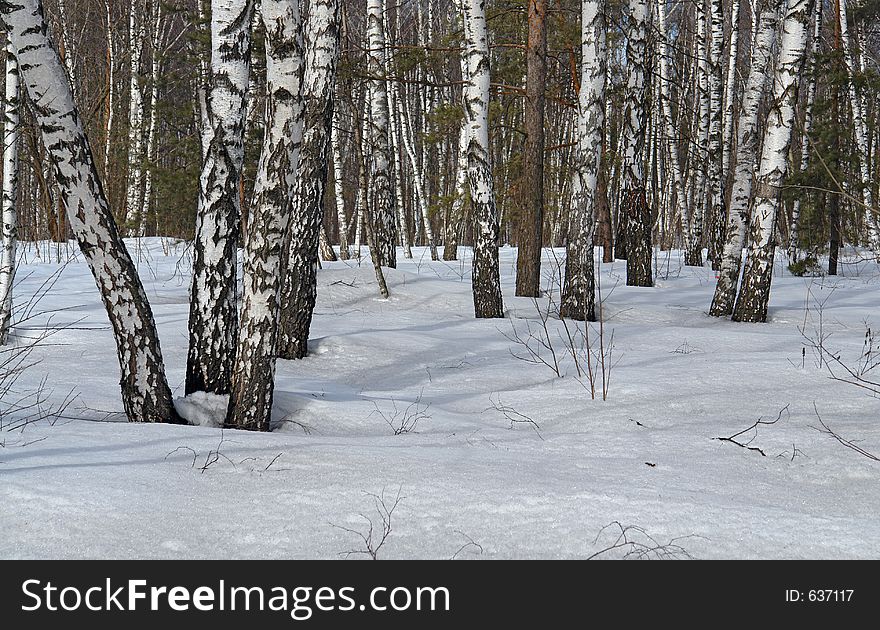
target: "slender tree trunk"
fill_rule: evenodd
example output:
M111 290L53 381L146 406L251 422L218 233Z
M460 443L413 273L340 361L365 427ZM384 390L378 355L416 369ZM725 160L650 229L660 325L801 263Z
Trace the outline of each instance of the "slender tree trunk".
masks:
M754 322L766 322L776 241L776 224L781 201L781 187L788 170L787 158L790 147L799 76L803 67L812 0L789 0L783 23L779 57L776 67L774 82L774 97L768 115L764 136L761 160L755 183L755 206L750 228L750 243L741 286L733 312L733 321Z
M626 239L627 285L647 287L653 286L652 271L652 233L653 221L646 197L646 178L643 160L646 135L646 59L647 55L646 42L649 17L649 3L645 0L630 0L630 13L626 22L627 44L626 51L627 69L623 137L623 183L620 215L625 218L624 232Z
M572 203L567 250L565 276L560 316L580 320L595 321L594 274L595 267L593 238L597 205L597 186L601 165L600 158L604 123L606 64L605 7L604 0L582 0L582 61L577 124L577 144L575 152L575 172L572 183Z
M665 133L666 135L677 207L677 213L680 218L685 251L693 251L693 235L691 229L686 194L676 141L682 133L677 132L673 117L669 85L669 55L667 43L666 12L666 4L665 0L657 2L659 38L659 54L661 101Z
M753 180L759 141L759 108L769 85L773 70L773 46L778 26L778 16L783 4L780 0L759 0L756 34L749 73L740 111L734 181L727 220L725 240L719 276L709 314L718 317L729 317L733 312L742 260L742 254L749 222Z
M75 236L94 276L109 316L116 341L121 377L122 401L130 421L179 422L166 379L156 327L147 297L136 270L121 238L107 202L60 57L49 41L41 0L19 0L15 3L0 3L0 13L12 47L16 51L22 79L34 106L33 110L58 181L63 189L62 200Z
M351 256L349 245L348 225L345 208L343 163L341 142L338 131L339 127L339 107L334 107L334 121L331 134L331 143L333 154L334 182L334 195L337 215L340 249L340 258L347 261Z
M523 171L522 211L519 221L516 296L536 297L540 296L541 260L543 233L544 195L544 128L547 63L547 31L546 22L547 0L528 0L528 39L526 49L527 68L525 108L525 128L526 136Z
M154 26L151 42L151 79L149 120L147 134L145 154L147 162L145 174L144 194L141 207L138 233L141 237L146 234L146 223L151 205L153 186L157 127L158 116L159 81L161 70L161 60L164 26L164 14L161 2L156 4Z
M293 202L293 213L285 255L286 268L281 282L278 356L285 359L298 359L306 356L309 331L317 294L317 258L324 211L325 186L330 165L330 145L333 117L337 59L338 55L340 14L338 0L314 0L311 5L306 27L307 49L303 95L305 106L305 118L302 124L302 141Z
M880 227L875 213L870 168L870 156L868 144L868 134L862 102L857 90L854 78L856 67L851 50L851 44L849 36L847 14L847 0L838 0L838 14L841 44L848 77L849 97L855 134L855 141L858 158L863 208L870 244L876 257L880 260Z
M112 12L112 4L110 0L104 0L107 31L107 88L105 116L104 159L105 178L110 170L110 156L115 108L116 85L115 72L115 57Z
M143 188L142 164L143 158L143 126L144 112L143 93L141 83L141 58L145 40L146 2L134 2L131 7L129 15L129 49L130 55L129 108L128 171L126 199L125 231L129 236L140 235L137 231L138 215L142 208Z
M722 141L723 125L723 101L724 89L722 56L724 19L721 0L709 0L710 14L710 40L708 66L709 110L710 115L707 171L707 214L710 219L709 255L713 269L719 269L721 247L724 236L726 215L724 201L723 145Z
M255 203L250 214L244 255L241 330L238 340L227 424L235 428L269 431L273 396L277 332L279 313L279 290L283 277L284 243L290 217L289 210L297 181L303 179L295 177L301 157L300 146L303 142L303 39L298 0L262 0L260 10L265 32L267 90L264 139L255 187ZM321 20L326 5L322 2L311 6L310 27ZM317 56L336 53L323 49L321 39L317 39L311 53Z
M467 57L469 82L466 87L466 109L469 128L468 137L468 174L474 231L474 256L472 281L476 318L503 318L503 301L501 292L498 250L499 218L495 202L489 142L488 116L490 87L490 60L486 22L485 0L463 0L463 6L466 44L464 53Z
M205 391L217 394L229 394L237 340L237 253L240 231L240 214L239 181L244 158L244 134L251 49L252 0L213 0L211 16L211 84L206 107L212 130L205 138L209 143L200 178L200 195L193 252L193 278L190 298L189 345L185 392Z
M391 152L387 86L385 78L386 68L384 16L384 0L367 0L368 68L370 76L370 116L368 120L371 149L369 157L370 171L370 184L369 215L373 223L372 230L375 239L374 248L379 258L378 265L388 267L396 267L394 199L392 188L393 165Z
M0 212L2 224L2 252L0 252L0 346L6 343L10 329L13 304L13 289L16 266L16 253L18 222L17 217L18 156L20 113L20 85L18 64L11 44L7 40L6 51L5 86L2 157L3 164L2 197Z
M805 105L799 170L802 175L809 165L809 159L811 150L810 137L812 126L812 111L817 92L816 59L820 50L820 40L822 21L822 0L815 0L812 44L810 57L808 61L808 91ZM800 211L800 198L796 198L793 203L789 246L789 258L791 262L796 262L798 258Z
M470 126L467 117L467 107L466 98L469 81L467 55L462 55L460 59L460 65L463 84L462 95L462 105L464 114L459 131L456 166L455 195L447 216L444 244L444 250L443 259L447 261L456 260L458 256L458 245L464 223L464 213L466 208L467 194L469 131Z

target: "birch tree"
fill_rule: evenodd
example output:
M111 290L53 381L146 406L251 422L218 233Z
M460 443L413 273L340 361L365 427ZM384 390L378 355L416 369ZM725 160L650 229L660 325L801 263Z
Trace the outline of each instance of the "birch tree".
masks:
M0 3L0 14L12 48L16 51L22 80L26 87L30 102L61 191L61 201L66 210L70 225L99 288L114 334L121 373L122 402L129 421L162 422L179 422L166 378L156 327L147 297L134 265L121 238L105 195L60 56L50 42L41 0L19 0L15 3Z
M463 8L465 32L465 53L468 64L468 79L465 101L467 122L469 126L468 139L468 174L474 229L474 254L472 282L476 318L503 318L503 301L501 291L498 252L499 219L495 202L489 143L488 115L490 86L490 61L485 9L485 0L463 0Z
M807 95L805 104L799 170L802 175L806 171L809 164L811 148L810 134L812 129L813 107L816 97L818 81L816 75L816 59L820 50L820 39L822 23L822 0L814 0L815 4L813 19L813 31L811 51L809 62ZM791 262L796 262L798 257L798 248L800 216L800 199L796 198L793 203L788 255Z
M850 105L855 133L855 143L857 152L861 182L862 200L869 241L876 257L880 260L880 228L875 214L870 172L870 157L867 128L865 120L864 108L856 87L854 76L857 67L853 57L849 32L847 14L847 0L837 0L840 40L840 45L843 50L848 79Z
M367 0L368 70L370 76L369 89L370 111L369 125L370 147L369 161L370 167L370 183L369 218L372 222L372 232L376 240L374 247L379 257L379 266L396 267L394 199L392 188L392 171L393 167L390 140L389 106L387 84L385 79L386 67L386 52L383 0Z
M774 92L764 133L761 159L755 180L755 204L749 232L750 243L740 288L734 308L733 321L752 322L766 322L776 241L777 216L781 202L781 186L788 170L788 156L795 117L798 83L804 60L812 0L788 0L782 27L782 34L774 78Z
M205 391L218 394L229 394L237 338L237 252L240 230L240 202L238 186L244 159L244 134L246 110L246 94L250 72L252 0L213 0L211 15L210 91L206 104L211 130L207 151L200 177L200 192L193 252L193 277L190 295L189 342L185 392Z
M709 314L718 317L729 317L733 312L742 261L742 254L749 222L754 174L760 137L759 120L759 109L769 85L773 70L773 47L778 26L778 17L784 0L759 0L755 28L756 33L749 72L740 110L733 187L731 193L720 271Z
M626 21L626 75L625 106L622 135L623 139L621 213L625 222L627 273L627 286L653 286L652 271L652 236L653 222L646 198L646 179L643 161L647 115L646 106L646 43L649 14L649 4L647 0L629 0L629 15Z
M18 155L20 114L20 85L18 64L11 43L7 41L6 49L5 88L4 92L3 147L2 155L3 165L2 194L0 198L0 220L2 224L0 260L0 345L5 344L10 330L13 302L13 288L16 266L17 229L18 225L16 208L19 159Z
M126 200L125 231L130 235L139 235L136 228L139 214L142 209L143 193L143 179L142 164L143 160L144 114L144 105L141 72L141 65L146 33L146 0L132 4L129 14L129 97L128 175Z
M300 359L308 354L307 341L317 293L316 273L319 238L324 212L325 185L330 165L330 144L333 122L334 98L339 40L339 5L337 0L314 0L311 5L305 31L308 49L306 54L303 96L305 107L304 122L300 124L303 135L293 201L293 213L289 235L284 253L286 266L281 282L278 354L283 359Z
M598 178L601 165L601 149L605 116L606 46L605 0L582 0L581 38L582 59L580 89L578 98L577 143L575 154L575 172L572 179L572 202L566 260L565 279L560 316L580 320L595 320L594 276L594 250L593 237L596 219Z
M265 32L267 96L265 110L265 131L258 169L254 204L250 214L245 247L241 317L241 333L238 340L227 424L237 428L266 431L270 429L279 310L279 295L284 260L289 258L284 242L290 219L290 208L297 184L297 171L303 139L303 42L298 0L262 0L260 10ZM312 28L326 4L312 4L310 23ZM317 39L311 54L319 56L327 53ZM300 200L304 206L314 200ZM317 238L311 248L317 250Z

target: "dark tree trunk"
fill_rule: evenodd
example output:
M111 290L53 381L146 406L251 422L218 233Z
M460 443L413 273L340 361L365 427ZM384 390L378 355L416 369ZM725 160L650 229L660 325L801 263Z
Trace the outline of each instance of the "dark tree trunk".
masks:
M652 270L652 256L653 252L652 237L653 218L650 208L647 203L644 189L629 190L624 203L625 214L629 218L626 231L627 253L627 286L653 287Z
M544 120L547 61L546 0L528 0L528 21L529 29L526 53L527 67L525 110L524 118L526 137L524 156L522 210L519 223L516 292L516 296L535 297L540 296L541 263L544 199Z

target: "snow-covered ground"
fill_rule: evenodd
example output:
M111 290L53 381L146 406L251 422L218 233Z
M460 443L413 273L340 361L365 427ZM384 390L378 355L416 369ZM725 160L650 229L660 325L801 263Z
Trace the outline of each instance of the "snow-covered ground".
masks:
M18 304L43 287L46 294L16 332L21 337L58 327L28 358L35 362L14 385L19 395L36 389L44 378L53 403L76 396L60 417L13 430L15 417L6 415L0 435L0 557L218 558L334 558L365 547L356 534L382 522L371 495L384 495L388 509L401 494L380 558L586 557L614 544L621 524L630 539L682 557L880 557L880 465L816 430L815 403L826 425L868 451L880 455L880 401L864 390L831 380L800 332L813 336L821 321L826 347L854 364L862 351L867 322L876 327L880 270L871 262L844 264L842 278L797 278L779 272L774 280L769 324L748 326L706 316L715 282L712 270L682 267L676 255L659 254L656 288L626 288L624 262L602 266L606 344L614 334L609 400L591 400L587 379L578 379L558 319L547 323L563 376L512 356L525 350L511 339L540 329L540 317L532 300L512 297L515 250L501 250L507 320L474 320L467 262L434 263L417 247L415 257L386 272L392 298L380 300L369 262L328 263L319 273L319 296L307 360L278 363L274 416L280 425L267 435L209 427L127 424L121 413L118 366L111 332L90 273L81 259L62 266L28 254L19 272ZM187 336L188 259L184 247L151 240L133 244L156 317L170 383L182 395ZM716 439L777 417L779 421L739 437L767 455ZM205 419L218 400L186 400L181 409ZM557 254L545 255L545 283L553 286ZM626 548L600 556L620 557Z

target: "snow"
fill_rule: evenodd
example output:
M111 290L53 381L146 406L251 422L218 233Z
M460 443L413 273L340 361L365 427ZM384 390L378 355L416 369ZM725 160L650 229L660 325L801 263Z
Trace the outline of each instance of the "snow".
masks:
M323 263L308 356L300 361L278 361L273 433L228 431L215 427L224 401L198 394L176 400L177 409L200 427L125 423L112 333L90 272L81 257L63 266L24 243L15 303L22 304L55 272L61 276L14 335L35 336L48 325L60 328L28 358L40 361L16 382L16 391L34 390L47 378L49 403L59 403L72 389L76 398L59 417L12 430L14 416L2 417L0 460L0 558L335 558L359 547L359 538L340 528L364 528L361 513L379 523L372 495L401 496L381 558L584 558L614 543L613 522L638 527L661 543L676 543L694 558L877 558L880 541L880 465L816 430L815 403L825 424L871 453L880 454L880 400L851 385L833 381L803 340L822 324L826 347L853 363L861 352L867 323L876 329L878 266L856 259L850 250L840 278L791 278L777 259L768 324L740 324L707 316L716 278L709 268L682 267L677 254L658 253L656 288L625 287L625 263L601 265L606 331L615 335L609 400L592 400L564 350L559 321L548 321L564 377L511 356L520 350L504 335L541 323L531 299L513 297L515 250L501 248L501 269L508 319L475 320L469 281L470 261L432 262L425 247L386 273L392 298L381 301L368 259ZM183 244L172 245L167 257L158 238L130 244L155 312L170 384L183 396L190 257ZM743 436L767 456L713 438L733 435L761 419L772 420L788 405L779 422ZM409 410L425 410L413 430L396 433ZM562 250L544 255L544 286L557 276L553 261ZM508 420L502 406L532 419L536 425Z
M229 395L220 395L208 392L198 391L183 397L174 398L174 405L178 414L192 425L207 427L222 427L226 418L229 400Z

